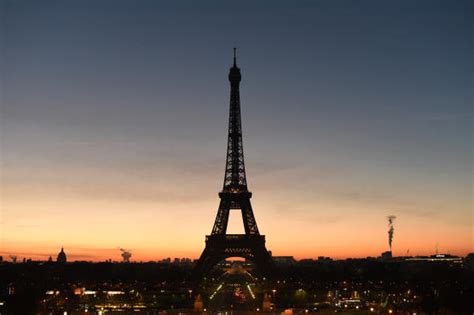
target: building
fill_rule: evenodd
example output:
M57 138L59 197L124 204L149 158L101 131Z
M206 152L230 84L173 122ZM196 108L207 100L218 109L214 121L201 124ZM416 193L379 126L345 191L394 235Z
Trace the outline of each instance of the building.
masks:
M465 258L465 264L466 268L467 268L474 271L474 253L469 253Z
M392 253L391 251L387 251L382 253L381 254L380 258L383 260L388 260L392 259Z
M293 256L273 256L272 258L274 262L278 265L285 265L283 266L293 265L297 262L296 261Z
M435 254L437 255L426 256L422 256L412 257L406 258L406 261L414 261L433 262L438 262L453 263L460 264L464 263L462 257L455 256L447 254Z
M332 262L333 260L332 258L323 256L318 256L318 257L317 261L320 262Z
M64 251L63 247L62 246L61 250L58 255L57 258L56 262L59 263L66 263L67 261L67 257Z

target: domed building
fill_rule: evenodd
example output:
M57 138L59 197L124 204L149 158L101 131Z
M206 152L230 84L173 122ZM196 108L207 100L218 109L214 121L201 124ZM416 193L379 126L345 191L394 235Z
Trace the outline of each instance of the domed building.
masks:
M67 257L64 251L63 247L62 246L61 250L58 255L57 258L56 262L59 263L66 263L67 261Z

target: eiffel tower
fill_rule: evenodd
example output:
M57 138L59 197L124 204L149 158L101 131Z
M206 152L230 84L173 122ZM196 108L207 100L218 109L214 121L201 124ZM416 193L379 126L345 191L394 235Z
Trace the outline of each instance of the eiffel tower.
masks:
M230 257L241 257L253 262L261 275L268 275L273 269L273 261L265 246L265 235L260 235L253 212L250 200L252 193L248 192L243 152L239 86L241 79L240 69L236 66L236 50L234 47L234 62L229 73L229 79L231 87L227 154L223 190L219 193L220 203L214 225L211 234L206 236L206 246L195 267L195 276L202 276L209 272L218 262ZM245 234L227 234L227 228L230 210L241 210Z

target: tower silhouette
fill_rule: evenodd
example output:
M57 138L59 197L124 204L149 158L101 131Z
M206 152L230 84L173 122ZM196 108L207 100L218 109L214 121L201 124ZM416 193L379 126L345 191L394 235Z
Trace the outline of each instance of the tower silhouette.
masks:
M220 203L214 225L211 234L206 236L206 246L195 267L195 276L201 276L207 273L219 262L229 257L242 257L254 262L261 274L269 274L273 268L273 262L270 255L265 246L265 235L260 235L253 212L250 200L252 193L248 191L247 184L243 151L239 87L241 79L241 74L236 62L236 51L234 47L234 60L228 76L231 87L228 138L225 174L223 188L219 194ZM230 210L241 210L245 234L226 234Z

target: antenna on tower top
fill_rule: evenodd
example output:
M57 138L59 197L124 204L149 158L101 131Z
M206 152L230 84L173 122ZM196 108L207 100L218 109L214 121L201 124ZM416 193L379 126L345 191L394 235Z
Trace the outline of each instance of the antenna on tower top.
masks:
M233 59L234 63L234 67L236 67L236 47L233 48L234 52L234 56Z

